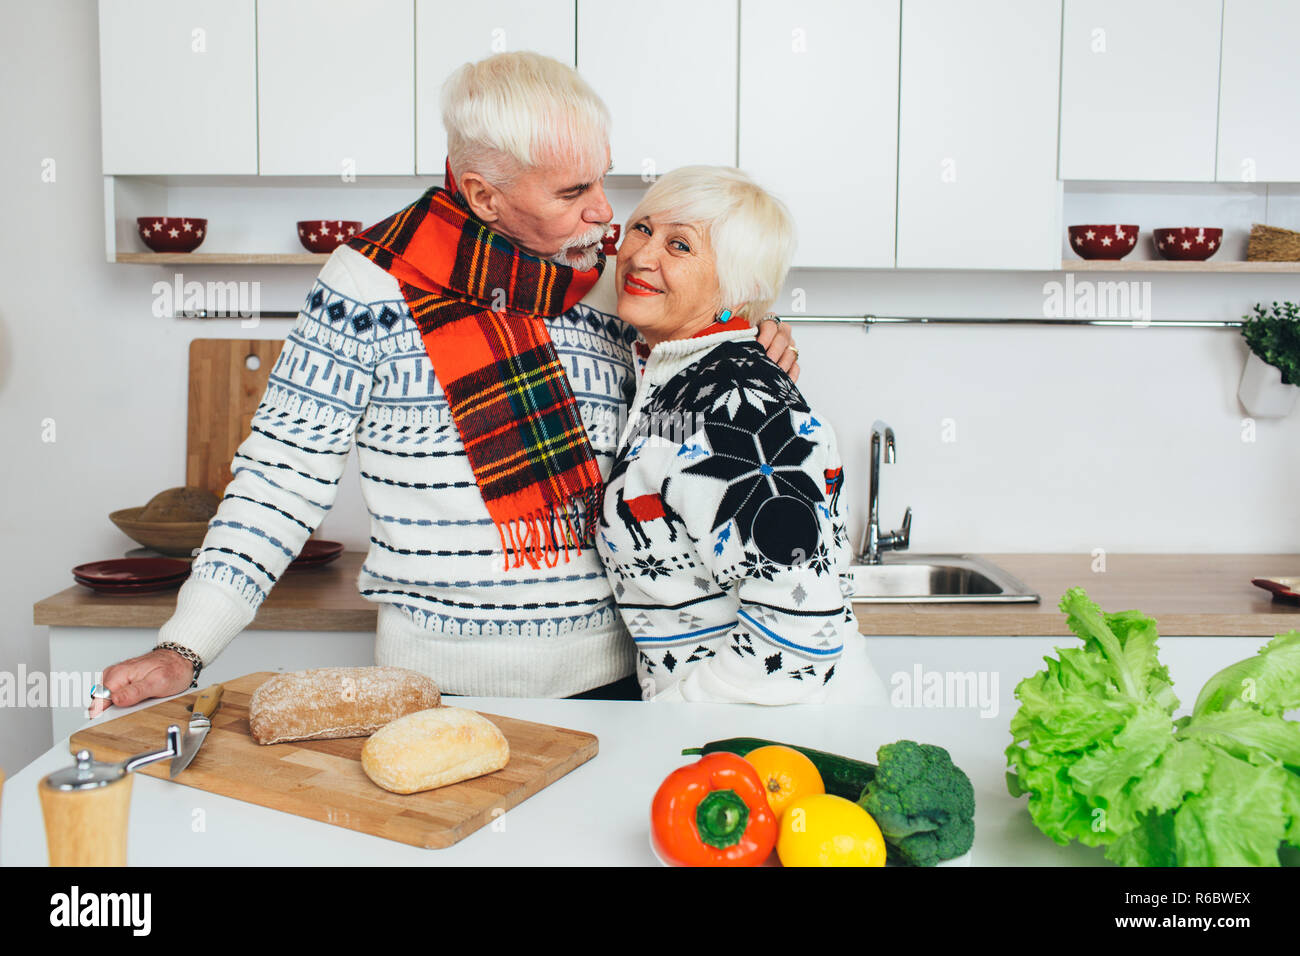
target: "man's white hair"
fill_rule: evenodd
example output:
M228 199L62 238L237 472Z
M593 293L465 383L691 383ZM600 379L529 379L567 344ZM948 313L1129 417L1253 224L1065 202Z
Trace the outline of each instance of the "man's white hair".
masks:
M786 205L739 169L723 166L692 165L675 169L656 180L628 219L628 227L647 215L661 222L690 223L703 233L715 257L720 296L718 306L756 322L776 303L794 254L796 239L793 220Z
M575 183L599 180L606 172L610 122L609 109L575 69L552 58L528 51L500 53L456 69L441 87L441 113L448 140L448 156L453 176L459 181L466 171L475 171L496 187L507 188L520 173L534 166L561 163L572 165Z

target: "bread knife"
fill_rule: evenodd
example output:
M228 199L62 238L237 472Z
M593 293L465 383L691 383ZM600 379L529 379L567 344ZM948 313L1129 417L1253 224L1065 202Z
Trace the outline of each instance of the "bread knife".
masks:
M181 739L180 752L171 762L170 777L174 779L187 768L200 748L211 726L211 717L218 707L223 691L223 685L215 684L200 693L195 701L187 731Z

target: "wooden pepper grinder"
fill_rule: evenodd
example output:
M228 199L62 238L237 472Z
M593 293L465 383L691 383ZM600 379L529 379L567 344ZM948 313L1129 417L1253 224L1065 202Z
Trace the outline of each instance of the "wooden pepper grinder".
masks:
M39 783L39 794L43 813L51 866L125 866L127 830L133 775L124 771L121 765L96 762L88 749L76 754L76 765L47 775Z
M38 788L44 819L51 866L125 866L127 831L134 770L151 763L179 756L181 736L178 725L170 725L167 731L167 743L163 748L135 756L118 763L96 761L88 749L77 752L75 765L49 774L39 782Z

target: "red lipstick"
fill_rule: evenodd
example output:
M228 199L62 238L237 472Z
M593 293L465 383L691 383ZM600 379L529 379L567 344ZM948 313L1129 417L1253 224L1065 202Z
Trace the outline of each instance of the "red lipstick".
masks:
M629 294L646 296L653 295L662 294L662 291L628 274L624 277L623 290Z

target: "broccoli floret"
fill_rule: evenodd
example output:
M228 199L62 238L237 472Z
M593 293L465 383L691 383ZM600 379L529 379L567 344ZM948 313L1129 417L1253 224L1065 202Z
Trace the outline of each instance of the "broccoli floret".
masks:
M879 826L885 839L889 860L905 865L930 866L966 853L974 842L974 788L967 775L952 763L949 753L943 747L902 740L879 748L877 755L878 766L873 781L864 788L858 803L868 811Z

